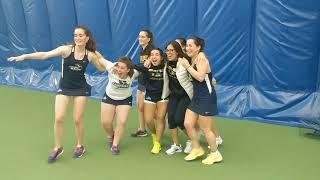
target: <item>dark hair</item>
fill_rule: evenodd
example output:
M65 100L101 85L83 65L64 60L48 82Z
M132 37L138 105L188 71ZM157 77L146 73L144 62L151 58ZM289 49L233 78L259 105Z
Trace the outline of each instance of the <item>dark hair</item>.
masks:
M90 51L93 52L97 51L96 50L96 42L93 37L91 32L87 27L79 25L80 26L76 26L75 29L80 29L84 30L85 35L89 37L89 39L87 43L86 44L85 48Z
M204 51L205 43L204 39L201 38L196 36L192 36L188 39L192 39L194 42L196 46L200 46L200 48L199 52L203 52Z
M121 57L118 59L118 62L122 62L122 63L126 64L126 65L129 70L128 74L131 78L133 76L134 72L134 66L131 59L129 57L125 56Z
M154 48L151 49L149 54L147 55L150 56L151 55L151 51L156 50L158 50L159 51L161 56L164 57L163 51L159 48L154 47Z
M169 45L172 45L174 49L177 53L178 54L178 58L186 58L190 63L191 58L185 54L182 50L181 46L180 45L177 41L171 41L166 45L166 49Z
M151 49L148 55L149 58L151 56L151 52L154 50L156 50L160 52L160 56L162 57L162 61L165 57L165 56L162 50L159 48L158 48L155 47Z
M141 30L141 32L146 32L148 38L150 38L150 40L148 44L149 45L153 47L154 47L154 41L153 34L150 30L146 29L142 29L144 30Z
M183 38L176 38L176 41L179 41L179 45L182 44L180 45L184 47L182 47L181 48L185 47L184 48L186 47L186 40Z

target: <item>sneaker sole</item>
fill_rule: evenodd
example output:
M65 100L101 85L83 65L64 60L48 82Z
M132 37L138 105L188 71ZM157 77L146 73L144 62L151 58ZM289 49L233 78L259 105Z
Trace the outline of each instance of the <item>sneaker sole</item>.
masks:
M148 134L144 134L142 135L138 135L135 137L146 137L147 135Z
M159 154L161 150L161 149L158 151L151 151L153 150L149 151L153 154Z
M180 151L176 151L172 153L170 153L166 152L167 155L174 155L174 154L182 152L182 150L178 150Z
M203 164L207 165L211 165L215 163L220 163L224 160L223 159L224 158L219 159L211 163L205 163L202 161Z

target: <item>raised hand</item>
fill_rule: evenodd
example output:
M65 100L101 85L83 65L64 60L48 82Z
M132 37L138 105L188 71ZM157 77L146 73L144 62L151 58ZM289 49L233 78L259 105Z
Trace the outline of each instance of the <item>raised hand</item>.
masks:
M151 66L151 61L148 59L147 58L144 62L144 67L146 68L150 68Z

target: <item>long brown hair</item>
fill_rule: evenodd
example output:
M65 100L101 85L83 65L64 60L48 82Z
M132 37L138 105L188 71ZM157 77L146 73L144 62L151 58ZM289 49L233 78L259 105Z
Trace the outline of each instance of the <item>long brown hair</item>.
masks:
M128 74L131 78L133 76L134 72L134 66L131 59L129 57L125 56L121 57L118 59L118 62L122 62L122 63L126 64L126 65L129 70Z
M85 35L89 37L89 39L87 43L86 44L85 48L90 51L95 53L96 49L96 41L95 41L91 32L87 27L80 25L78 26L76 26L75 29L80 29L84 30Z
M188 39L192 39L194 42L196 46L200 46L200 48L199 52L204 52L205 44L205 43L204 39L201 38L197 36L194 35L192 36Z

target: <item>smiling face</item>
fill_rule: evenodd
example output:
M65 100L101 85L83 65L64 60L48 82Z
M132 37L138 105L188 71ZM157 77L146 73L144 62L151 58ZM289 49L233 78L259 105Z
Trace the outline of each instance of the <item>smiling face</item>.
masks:
M129 70L126 64L122 62L118 62L117 65L117 71L119 76L122 77L126 77L128 74L130 70L130 68Z
M191 58L195 58L198 54L201 48L200 44L199 46L196 45L194 40L192 39L188 39L186 45L186 51L187 55Z
M147 46L151 39L149 38L147 32L143 31L142 30L139 34L139 36L138 41L139 39L139 44L144 47Z
M166 49L166 54L169 61L176 61L178 58L178 54L174 48L172 44L169 44Z
M86 35L84 30L80 28L76 28L74 31L74 43L78 46L85 46L89 39L90 38Z
M151 57L149 57L153 66L157 66L160 65L163 59L163 58L160 51L156 49L155 49L151 51L150 56Z

